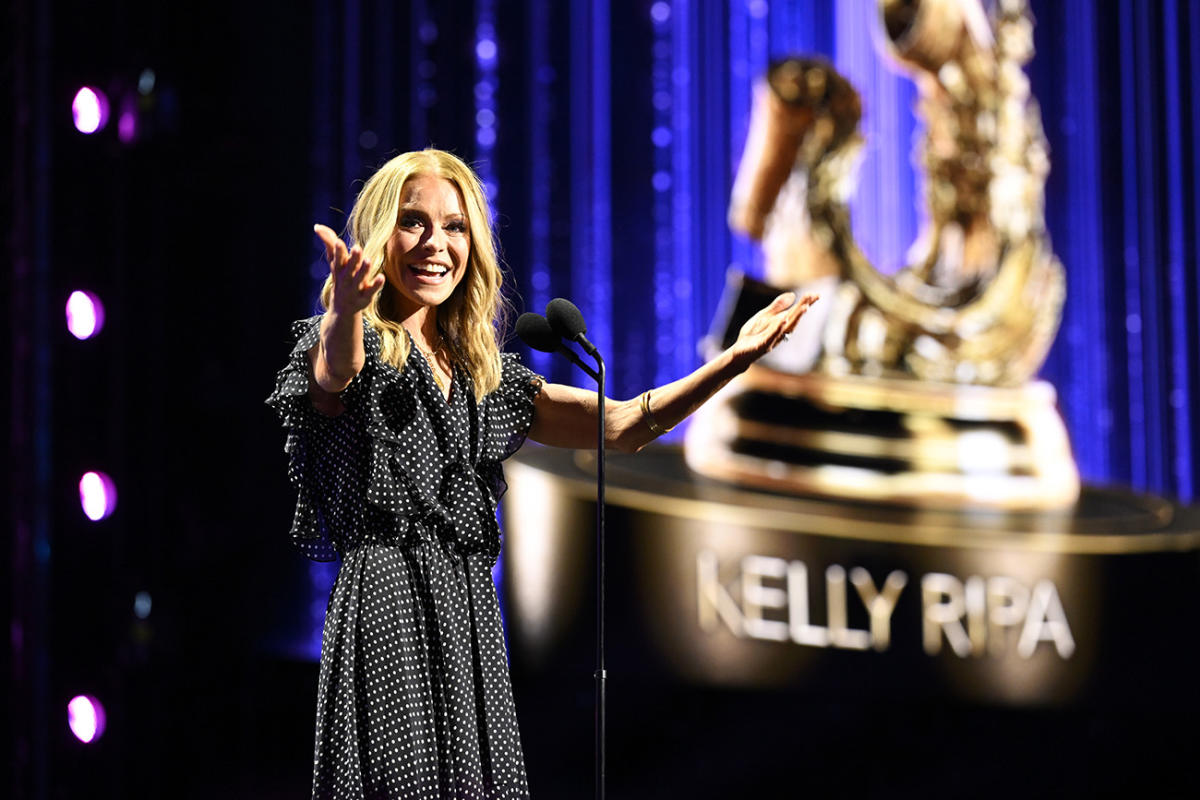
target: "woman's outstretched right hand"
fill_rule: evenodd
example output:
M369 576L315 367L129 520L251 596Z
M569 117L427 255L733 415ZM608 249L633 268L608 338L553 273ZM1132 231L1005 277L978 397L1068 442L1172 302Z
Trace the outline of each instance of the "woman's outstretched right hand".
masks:
M386 278L382 272L371 278L372 264L364 257L360 246L356 245L348 251L344 243L330 227L316 223L314 231L324 244L331 274L332 292L328 309L339 315L355 315L366 309L385 283Z
M317 223L313 230L324 243L330 268L332 290L326 313L321 323L321 336L318 344L309 353L313 371L309 394L314 404L322 413L332 416L341 412L343 406L336 394L346 388L365 363L361 315L384 284L386 277L381 273L371 278L371 265L358 245L349 250L333 230Z

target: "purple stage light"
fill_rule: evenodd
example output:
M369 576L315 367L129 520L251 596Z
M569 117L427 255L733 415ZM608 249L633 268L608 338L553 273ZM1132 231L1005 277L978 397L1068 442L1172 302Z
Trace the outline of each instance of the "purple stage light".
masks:
M135 110L131 107L125 107L121 112L118 119L118 137L122 143L127 144L133 142L137 135L137 118Z
M70 700L68 707L68 723L73 734L83 743L92 743L101 737L105 728L105 713L102 705L95 697L87 695L79 695Z
M97 334L102 330L104 321L104 310L100 299L95 295L89 292L78 290L71 293L66 304L66 318L68 330L78 339L83 340L91 337Z
M73 117L75 126L81 133L91 134L103 128L109 117L109 106L107 98L102 91L85 85L77 91L72 104Z
M115 509L117 501L117 493L115 485L109 476L101 472L90 471L84 474L79 481L79 489L81 505L86 516L93 521L99 521L109 516Z
M486 38L480 38L476 44L476 53L477 59L481 64L485 64L495 61L497 54L497 46L494 40Z

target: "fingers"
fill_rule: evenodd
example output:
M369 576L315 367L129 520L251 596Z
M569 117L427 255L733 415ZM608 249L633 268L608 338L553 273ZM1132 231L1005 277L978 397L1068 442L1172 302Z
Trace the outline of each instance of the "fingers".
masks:
M788 291L777 296L768 308L769 311L777 312L787 308L795 301L795 292Z
M785 327L785 332L790 333L796 326L801 318L807 311L819 298L817 294L807 293L790 310Z
M348 251L344 243L331 228L321 224L315 224L313 230L324 244L331 271L336 278L344 277L352 277L356 274L362 251L360 247L356 245Z
M359 268L363 261L363 256L361 248L355 244L350 250L348 256L342 265L342 274L346 280L354 280L358 278Z
M777 296L772 302L755 313L743 326L743 331L759 329L764 321L788 308L794 300L795 296L794 292L788 291Z
M381 271L377 276L364 284L363 290L368 300L380 291L386 281L385 276Z
M774 325L768 332L768 350L773 349L781 343L796 327L801 318L818 298L817 294L807 293L784 313L778 313L773 321ZM789 293L794 299L795 293Z
M332 229L322 224L315 224L313 228L314 232L321 240L325 247L327 259L332 260L336 250L336 245L340 240Z

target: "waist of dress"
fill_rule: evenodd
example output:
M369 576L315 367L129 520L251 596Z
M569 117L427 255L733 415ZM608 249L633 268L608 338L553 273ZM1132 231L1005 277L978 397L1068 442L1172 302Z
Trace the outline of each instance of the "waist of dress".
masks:
M338 542L338 548L343 558L366 546L379 546L410 550L426 547L432 547L443 552L453 560L463 559L472 556L483 556L494 560L499 550L498 536L489 536L487 532L457 527L440 520L401 517L389 521L386 526L374 526Z

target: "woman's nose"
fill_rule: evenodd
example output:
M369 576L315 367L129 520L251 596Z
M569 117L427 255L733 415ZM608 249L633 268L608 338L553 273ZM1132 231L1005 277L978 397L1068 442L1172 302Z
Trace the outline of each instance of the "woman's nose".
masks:
M445 249L446 239L446 233L439 227L435 226L430 229L430 231L423 243L426 248L437 251Z

